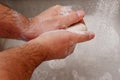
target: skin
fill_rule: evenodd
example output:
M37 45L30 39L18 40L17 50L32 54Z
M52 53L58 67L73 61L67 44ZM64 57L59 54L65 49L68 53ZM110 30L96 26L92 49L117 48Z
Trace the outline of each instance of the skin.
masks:
M64 30L74 23L83 22L84 12L82 11L71 11L69 15L67 16L59 15L60 9L63 7L58 5L50 8L37 16L28 19L22 15L11 9L1 4L0 5L0 37L7 38L18 39L27 40L28 42L23 45L0 52L0 80L30 80L30 78L35 68L40 64L45 61L56 59L61 59L66 57L71 54L74 50L74 45L78 43L84 42L90 40L94 38L94 33L85 31L82 32L82 34L75 33ZM17 16L12 14L17 14ZM46 19L44 18L47 17Z

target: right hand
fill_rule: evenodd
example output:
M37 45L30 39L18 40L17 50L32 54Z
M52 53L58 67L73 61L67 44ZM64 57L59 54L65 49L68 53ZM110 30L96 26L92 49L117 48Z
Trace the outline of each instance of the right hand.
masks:
M59 59L64 58L69 55L74 51L74 46L77 42L78 43L84 42L90 40L94 38L94 33L85 31L81 31L83 32L81 33L80 34L71 32L64 30L54 30L56 31L52 31L46 32L42 34L37 38L30 41L32 43L37 43L37 45L41 45L45 48L48 53L46 54L45 55L46 58L44 59L46 60Z

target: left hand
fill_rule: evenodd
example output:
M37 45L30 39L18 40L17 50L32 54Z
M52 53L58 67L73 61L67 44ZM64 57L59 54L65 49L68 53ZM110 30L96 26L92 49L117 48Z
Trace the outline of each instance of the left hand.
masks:
M62 29L66 28L75 23L82 21L84 16L84 12L82 11L76 11L70 10L68 15L62 15L61 12L62 8L64 8L64 6L57 5L55 6L54 6L43 12L37 16L34 17L29 19L29 21L30 23L28 28L23 30L23 35L26 40L30 40L37 37L38 36L43 33L49 31L53 30Z

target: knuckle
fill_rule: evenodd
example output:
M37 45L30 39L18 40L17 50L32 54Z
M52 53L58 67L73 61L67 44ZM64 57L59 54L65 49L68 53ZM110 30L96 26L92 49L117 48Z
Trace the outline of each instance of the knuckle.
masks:
M77 13L78 12L74 12L72 15L72 20L75 22L79 21L80 19Z
M78 15L76 11L75 14L75 18L78 22L80 19Z

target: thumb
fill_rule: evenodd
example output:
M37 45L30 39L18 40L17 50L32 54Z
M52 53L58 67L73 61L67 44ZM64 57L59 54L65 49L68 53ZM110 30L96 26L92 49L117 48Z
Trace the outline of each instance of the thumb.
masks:
M71 36L71 40L76 43L78 43L88 41L94 38L95 36L96 35L92 32L84 31L77 31L73 32L72 30L71 34L72 32Z

